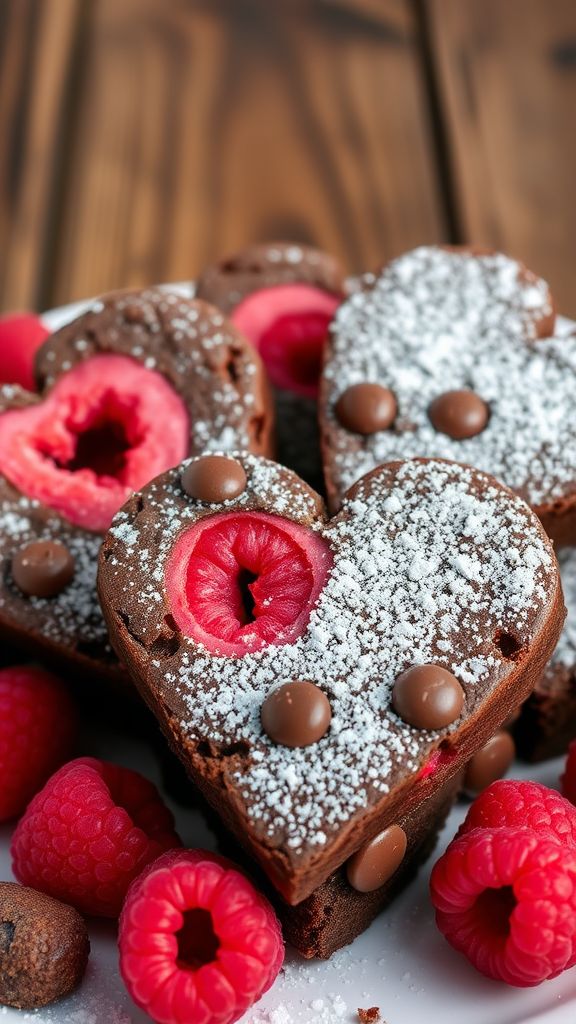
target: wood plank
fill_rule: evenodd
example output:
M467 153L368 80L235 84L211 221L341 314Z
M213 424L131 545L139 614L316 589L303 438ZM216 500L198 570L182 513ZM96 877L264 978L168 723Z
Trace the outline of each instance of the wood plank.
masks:
M53 299L60 302L113 287L193 276L206 261L253 240L286 236L323 245L340 255L350 269L366 268L418 242L445 238L446 230L420 57L418 27L411 0L275 2L268 0L162 0L96 0L77 107L79 112L66 180L67 205L57 252Z
M576 317L576 290L573 285L576 262L576 206L574 199L576 172L576 4L569 0L426 0L435 62L446 113L463 239L503 249L518 257L549 280L561 310Z
M47 301L45 274L50 262L50 250L63 140L63 130L70 87L70 73L74 56L80 17L80 0L15 0L0 4L0 173L0 309L39 308Z

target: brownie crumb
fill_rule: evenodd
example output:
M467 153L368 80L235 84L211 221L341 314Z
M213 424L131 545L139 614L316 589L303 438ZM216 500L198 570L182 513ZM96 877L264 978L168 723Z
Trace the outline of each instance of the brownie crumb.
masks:
M384 1024L381 1017L379 1007L375 1006L365 1009L358 1008L358 1018L361 1024L380 1024L378 1023Z

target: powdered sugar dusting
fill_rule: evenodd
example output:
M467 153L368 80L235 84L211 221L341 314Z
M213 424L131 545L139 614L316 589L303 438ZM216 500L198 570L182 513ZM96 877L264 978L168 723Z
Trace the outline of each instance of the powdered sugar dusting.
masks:
M185 711L180 722L183 733L194 741L207 740L221 748L244 741L250 754L237 762L232 776L258 834L268 843L285 848L295 862L311 848L323 847L353 815L376 803L389 789L393 779L416 772L443 734L423 733L401 722L390 707L391 688L397 675L409 665L434 661L452 670L464 685L468 715L509 669L493 639L501 629L513 634L523 646L530 643L556 587L551 549L524 503L465 466L408 462L396 472L385 467L372 481L363 481L338 516L326 525L315 521L333 550L334 564L305 632L293 645L275 646L239 659L204 654L202 647L185 637L175 658L165 660L166 700L171 690ZM108 564L124 592L117 605L138 623L138 641L152 642L166 613L163 570L180 530L212 509L183 501L176 470L165 485L152 484L144 494L148 517L152 507L157 548L152 551L147 533L134 548L125 546L126 513L121 513L110 531L117 541ZM314 746L297 749L276 746L261 732L260 707L271 688L291 679L313 679L329 696L333 714L330 731ZM247 504L298 520L314 511L308 492L289 494L279 466L242 454L249 481L246 493L228 505L236 511ZM150 581L142 591L130 577L128 556L139 549L139 577ZM137 532L138 517L127 524Z
M546 283L529 275L519 277L519 264L501 255L474 256L423 246L394 261L379 277L366 279L365 290L356 292L337 310L326 368L325 414L329 424L333 482L339 494L371 468L390 459L423 456L461 460L493 474L534 504L550 501L572 491L576 474L576 405L573 398L576 385L576 336L537 339L537 324L551 313ZM342 429L335 419L334 406L344 389L361 381L377 382L393 390L399 406L394 428L361 438ZM490 419L484 432L464 441L456 441L434 430L427 413L431 401L447 390L470 387L490 405Z
M102 538L98 535L76 530L66 525L57 514L52 515L37 502L21 495L11 500L1 500L0 505L0 544L9 557L23 545L35 540L52 540L65 542L75 561L75 571L71 583L59 594L49 599L23 596L8 578L0 592L0 609L6 609L11 618L15 598L26 602L26 611L21 624L25 629L32 615L35 621L37 633L44 639L73 649L87 645L101 646L102 655L113 658L106 627L97 598L96 583L98 554Z

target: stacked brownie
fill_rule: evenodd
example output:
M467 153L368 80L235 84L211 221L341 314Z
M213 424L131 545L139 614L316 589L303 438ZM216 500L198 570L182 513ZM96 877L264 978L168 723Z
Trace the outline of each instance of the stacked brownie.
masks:
M502 729L529 697L516 729L522 751L537 756L568 738L576 710L572 689L573 649L570 621L554 654L565 612L553 545L572 544L576 514L576 416L572 399L576 378L576 339L555 337L554 310L547 286L519 264L497 254L426 247L409 254L349 285L332 257L310 247L280 243L249 248L203 272L192 300L162 287L107 296L43 344L35 361L36 394L8 385L0 393L0 629L9 640L116 684L133 681L208 806L224 849L232 848L274 900L288 938L303 955L326 957L360 933L424 862L462 782L471 793L505 769L512 743ZM560 556L570 606L571 557L570 550Z

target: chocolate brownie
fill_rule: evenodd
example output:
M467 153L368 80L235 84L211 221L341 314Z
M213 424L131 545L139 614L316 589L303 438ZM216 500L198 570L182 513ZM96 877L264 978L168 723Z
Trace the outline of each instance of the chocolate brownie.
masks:
M188 300L161 288L134 292L117 292L93 303L89 310L50 337L40 348L35 359L39 395L8 385L0 390L0 631L4 637L50 660L116 681L128 679L111 649L96 593L97 558L102 536L114 513L134 489L187 454L241 444L261 453L270 452L272 417L268 386L259 356L217 310L200 301Z
M350 943L369 926L376 916L384 910L416 875L419 869L433 852L440 832L459 792L462 776L456 775L409 814L399 819L398 824L407 837L405 854L397 869L380 885L369 891L361 892L352 887L348 879L345 865L341 867L309 896L300 903L292 906L282 899L261 870L256 872L254 862L244 855L229 834L225 833L214 812L208 815L208 820L219 841L223 853L242 864L249 873L256 874L256 880L270 898L281 921L285 939L304 957L327 959L337 950Z
M264 459L236 453L247 480L243 492L218 504L202 501L202 475L189 461L154 480L119 511L100 551L99 591L112 642L194 781L230 829L256 859L288 903L299 904L368 843L414 811L462 768L534 686L556 644L564 614L557 562L541 524L522 500L481 471L443 461L417 460L380 467L350 489L338 514L328 522L321 498L292 472ZM279 742L265 733L276 731L277 717L262 714L264 702L282 699L292 730ZM331 704L326 717L321 697L310 698L312 686ZM327 731L314 743L318 713Z
M334 508L348 487L376 465L396 458L435 457L460 460L492 474L522 496L539 515L552 539L571 545L576 537L576 407L572 398L576 385L576 336L561 336L555 329L554 309L548 286L519 263L497 253L422 247L393 260L379 275L367 275L362 289L341 305L332 324L321 388L320 413L327 491Z
M197 295L222 309L261 353L274 386L277 416L278 460L296 471L317 489L324 489L317 417L317 387L323 349L328 325L347 288L343 272L335 258L317 248L286 242L250 245L233 256L207 267L197 282Z
M519 718L514 726L516 745L521 758L534 762L565 754L569 744L576 736L576 549L564 549L558 554L562 582L567 608L567 618L557 647L549 663L530 696L524 704Z
M87 929L81 915L73 908L40 892L13 882L0 882L0 1003L21 1009L30 1009L44 1006L70 993L80 983L86 968L90 947Z

